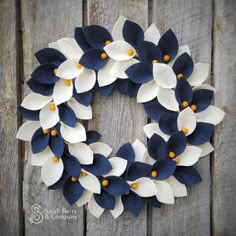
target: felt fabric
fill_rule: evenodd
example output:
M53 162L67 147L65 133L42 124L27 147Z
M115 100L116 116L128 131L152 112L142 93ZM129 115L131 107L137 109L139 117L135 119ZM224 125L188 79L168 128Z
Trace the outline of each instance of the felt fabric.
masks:
M77 200L76 205L79 207L83 206L90 200L92 193L92 192L89 191L88 192L85 188L80 198Z
M84 92L86 93L77 93L75 89L73 91L73 96L76 101L81 104L85 106L87 106L91 103L92 99L92 91Z
M155 24L152 23L146 31L145 30L144 36L144 40L150 42L154 43L156 45L158 44L160 37L160 33Z
M49 186L48 187L49 190L62 189L63 189L65 183L68 179L70 177L66 171L63 171L62 175L58 181L53 184Z
M174 195L172 190L169 184L167 183L169 182L164 181L154 180L155 185L157 189L157 192L156 197L159 202L167 204L174 204Z
M182 102L186 101L191 105L193 97L193 94L192 89L188 82L185 80L181 79L178 83L176 87L175 92L176 99L178 102L180 107L182 107Z
M135 158L135 154L132 146L130 143L125 143L127 144L122 145L118 150L116 154L117 157L120 157L128 161L128 165L133 162Z
M32 155L31 161L31 165L34 166L43 166L44 163L51 158L55 156L54 155L49 146L47 146L42 152L38 153Z
M114 41L122 41L124 40L123 35L123 29L124 23L125 23L127 19L123 16L120 16L116 22L115 23L112 30L112 36Z
M59 135L59 131L57 129L58 134L55 136L51 136L49 142L49 146L56 157L61 157L64 151L64 142L60 134Z
M164 139L158 135L157 134L153 134L148 142L148 152L153 159L157 160L159 159L167 156L167 145Z
M82 27L76 27L75 29L74 36L76 41L82 50L85 51L91 48L91 47L86 39L84 34L83 29Z
M101 216L104 211L104 209L97 204L94 198L94 194L92 194L90 200L89 198L88 206L89 212L94 216L98 218Z
M179 46L178 51L175 57L169 62L168 63L169 66L173 67L174 64L177 59L180 56L184 53L188 53L186 54L191 55L189 46L187 45L181 45L183 46Z
M71 127L75 127L76 123L76 116L73 110L66 104L60 104L58 108L59 110L59 116L62 122Z
M89 145L89 146L95 155L96 154L100 154L106 157L107 157L111 154L112 150L112 148L107 144L100 142L96 142Z
M19 112L25 119L33 121L39 121L39 113L38 109L37 111L32 111L25 108L21 106L19 106L18 109Z
M214 92L211 90L204 89L200 89L195 91L194 90L192 104L196 105L197 106L197 110L194 112L200 112L204 110L210 105L213 98Z
M200 85L199 85L195 87L193 87L193 92L195 92L197 90L201 89L205 89L213 91L215 94L217 90L215 90L217 89L208 84L202 84Z
M54 84L46 84L40 83L33 79L31 79L26 82L30 89L34 92L40 94L44 96L51 96L53 92Z
M160 208L161 207L161 203L157 200L156 196L151 197L145 198L145 199L149 205L153 206L151 207Z
M128 89L129 80L127 79L120 79L116 81L115 86L116 90L117 90L122 94L127 95Z
M161 131L168 135L171 135L178 131L177 124L177 120L178 114L176 113L162 112L159 121L159 126L161 130Z
M16 138L24 141L31 141L32 137L36 130L38 130L41 126L39 122L37 121L29 121L22 124L17 133Z
M162 158L164 159L160 159L155 162L152 167L152 172L153 170L157 171L157 176L155 177L153 177L157 180L165 180L171 176L172 176L175 171L176 167L176 165L175 161L169 160L170 159L166 159Z
M114 196L111 195L106 192L107 191L102 190L101 193L102 194L94 194L94 198L97 204L101 207L108 210L113 210L115 207L115 200Z
M142 84L138 91L137 98L137 102L140 103L144 103L148 102L152 100L157 96L158 86L154 80L152 80L146 83Z
M152 167L151 165L141 162L136 161L132 163L131 163L129 167L128 166L127 176L127 180L132 181L133 181L142 177L145 177L149 175L151 171Z
M108 160L110 163L112 167L112 169L104 175L103 175L104 177L109 176L120 176L125 172L127 165L127 161L125 159L117 157L111 157L113 158L109 158Z
M145 125L143 128L145 135L150 139L154 133L155 134L156 134L160 136L166 141L169 139L169 135L167 135L161 131L161 130L158 123L152 123Z
M187 142L186 138L183 132L179 131L181 132L178 132L172 135L169 139L167 143L168 149L168 151L170 151L174 152L176 156L178 156L185 150Z
M210 142L205 142L204 144L196 146L199 147L201 149L201 153L200 157L202 157L206 156L212 152L214 151L214 147L212 146Z
M129 80L128 83L128 88L127 93L130 99L131 98L136 97L139 89L140 88L140 84L137 84Z
M116 204L115 202L115 207L112 211L111 209L110 211L112 215L115 219L120 216L123 212L124 211L124 207L121 199L121 196L116 196L115 198Z
M138 139L137 139L132 143L132 147L134 151L135 155L135 161L142 162L144 162L144 154L145 156L146 149L143 143Z
M129 194L125 195L122 195L121 200L122 198L122 202L125 208L126 209L131 213L136 216L139 216L140 213L142 208L142 199L135 193L131 191L130 190Z
M87 139L86 140L86 144L89 144L87 145L97 142L100 138L101 137L100 133L96 132L98 131L92 130L90 130L86 132Z
M76 177L78 179L80 176L81 167L79 162L78 159L71 155L67 154L62 156L62 159L64 166L65 171L71 176Z
M201 149L201 148L193 146L186 146L186 147L183 153L178 156L179 163L176 165L181 166L191 166L195 164L199 159L201 155L202 150Z
M170 176L166 181L170 186L173 192L175 198L176 197L182 197L187 196L187 191L186 186L178 181L174 176Z
M44 150L48 144L49 142L49 135L51 134L47 133L49 134L44 134L42 128L40 128L36 130L32 137L31 144L33 154L38 153Z
M114 83L106 86L100 87L98 85L96 86L96 90L100 95L105 96L109 96L111 94L114 87Z

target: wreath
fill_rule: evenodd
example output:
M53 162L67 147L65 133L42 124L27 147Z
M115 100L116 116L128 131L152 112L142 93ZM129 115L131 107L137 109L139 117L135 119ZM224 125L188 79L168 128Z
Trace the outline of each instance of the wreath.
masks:
M209 141L212 135L215 125L221 122L225 113L211 104L216 89L203 82L207 79L209 72L209 65L202 63L193 64L188 45L179 46L178 41L173 31L169 30L161 36L154 23L145 31L137 24L121 16L115 24L111 35L104 27L96 25L75 28L74 38L62 38L34 54L40 65L34 70L27 84L33 92L27 95L19 107L19 112L27 121L18 129L17 138L26 141L30 141L32 150L31 165L36 166L41 166L41 179L50 190L61 189L66 200L69 204L76 204L80 207L88 203L89 212L98 218L107 208L116 219L126 209L131 213L138 216L144 201L154 207L160 207L161 203L173 205L175 197L182 197L187 195L186 187L201 182L201 177L193 165L202 157L212 152L213 148ZM148 139L147 148L138 140L121 146L114 157L109 157L113 151L107 144L99 142L100 134L94 130L86 131L81 121L92 119L92 110L91 106L93 90L104 96L109 96L115 89L131 97L137 97L137 102L143 104L146 114L154 121L142 127Z

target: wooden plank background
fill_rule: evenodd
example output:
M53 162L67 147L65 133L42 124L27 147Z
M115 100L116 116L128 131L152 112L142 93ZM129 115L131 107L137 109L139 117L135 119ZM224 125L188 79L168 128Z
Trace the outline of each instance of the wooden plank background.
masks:
M236 215L235 201L236 197L235 171L236 165L236 137L234 133L236 113L235 107L236 83L236 31L235 27L236 19L236 1L232 0L100 0L0 0L0 158L0 235L64 235L128 236L185 235L228 235L235 235L236 227L235 221ZM32 167L30 163L31 153L28 145L18 143L15 136L21 121L17 114L16 108L23 96L29 92L25 85L37 63L33 56L35 52L61 37L73 36L74 27L89 24L102 24L111 30L114 23L121 14L132 20L138 22L144 29L154 21L162 33L171 27L176 33L180 44L189 44L194 61L210 63L212 68L212 75L208 82L214 85L218 90L215 100L215 104L227 112L225 119L215 130L213 141L216 151L209 157L201 159L197 167L203 178L203 183L188 189L189 196L185 198L177 199L175 206L165 206L160 209L152 209L144 206L139 218L133 217L127 212L115 221L108 211L99 219L94 218L85 208L71 207L64 201L61 193L56 191L48 191L39 178L40 174L39 168ZM101 132L103 141L109 143L116 151L119 145L138 138L145 142L142 126L148 122L141 105L134 100L115 92L108 99L96 95L93 105L94 119L88 123L88 128L93 128ZM31 213L31 206L35 203L41 204L42 208L53 209L65 207L76 211L77 220L45 220L40 224L31 224L28 218Z

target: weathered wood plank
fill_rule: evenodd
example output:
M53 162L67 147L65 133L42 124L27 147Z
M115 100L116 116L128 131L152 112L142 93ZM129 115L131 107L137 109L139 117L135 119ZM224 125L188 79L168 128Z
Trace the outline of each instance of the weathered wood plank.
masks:
M14 0L4 0L0 2L0 37L1 41L0 50L0 123L0 164L1 168L0 175L0 235L8 235L12 234L16 235L20 235L20 224L23 220L20 220L20 212L21 208L20 197L21 186L20 167L21 162L18 156L18 143L15 138L17 130L17 96L19 93L17 92L18 66L18 57L17 44L18 33L16 17L17 17L17 7Z
M137 138L145 142L145 137L141 127L146 123L146 118L142 106L137 104L137 102L133 99L129 100L129 98L122 95L115 91L112 95L106 98L96 95L94 100L93 109L93 121L89 122L89 129L97 129L102 135L102 141L106 142L114 149L114 153L117 151L118 147L127 142L132 142ZM114 0L110 1L88 0L88 24L99 24L103 25L111 30L113 25L120 15L123 15L132 20L137 22L146 28L148 21L148 0L128 1L124 0L120 1ZM126 212L115 221L109 212L105 212L98 220L89 213L87 214L87 235L90 236L96 234L96 236L125 235L146 235L146 224L147 220L146 205L142 211L141 215L137 218Z
M214 84L217 90L217 95L215 98L215 105L223 109L227 113L223 122L223 123L218 126L215 132L214 141L215 150L212 162L213 182L213 190L212 194L213 198L213 220L212 225L213 235L235 235L236 227L235 223L236 211L235 204L236 196L235 177L236 161L235 157L236 149L235 145L236 139L235 133L236 125L235 119L236 115L236 103L235 99L236 93L236 82L235 78L236 72L236 61L235 57L236 53L236 31L235 27L236 17L235 13L236 9L236 2L232 0L230 1L215 0L214 5L214 10L215 14L214 19L214 27L213 36L214 48L213 55L214 62L213 66Z
M191 53L195 62L200 62L211 63L211 19L212 15L211 2L210 0L206 1L202 0L198 1L170 0L171 1L158 0L153 2L153 20L157 25L161 32L163 32L171 28L176 34L181 45L186 44L190 46ZM153 209L152 216L152 235L210 235L210 162L209 157L206 157L200 161L197 167L203 179L203 182L188 189L188 196L185 198L177 199L175 205L166 205L160 209Z
M26 146L25 153L25 157L29 160L25 161L23 188L24 186L24 199L25 221L25 235L83 235L83 208L80 209L75 205L71 207L64 199L61 191L48 191L47 189L40 179L40 168L34 167L31 166L30 161L31 154L29 146ZM22 3L23 29L23 45L24 67L24 73L25 81L29 80L32 70L38 65L33 54L38 50L47 47L48 43L55 41L60 38L73 36L75 26L82 26L82 0L70 0L66 1L60 0L46 1L48 0L33 1L23 0ZM57 209L62 210L63 207L69 210L76 210L77 220L69 219L66 220L62 219L57 220L53 219L46 219L40 224L30 224L28 218L31 213L31 206L34 204L39 204L42 209L55 210ZM28 93L29 89L25 89L24 93Z

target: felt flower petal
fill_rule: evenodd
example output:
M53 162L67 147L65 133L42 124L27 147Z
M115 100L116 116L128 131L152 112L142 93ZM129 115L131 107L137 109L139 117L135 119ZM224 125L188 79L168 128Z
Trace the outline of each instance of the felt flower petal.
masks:
M96 142L100 139L101 135L96 131L94 130L90 130L86 132L87 139L86 140L86 144L88 144L88 145Z
M41 94L34 93L30 93L24 98L21 104L21 106L29 110L36 111L34 110L39 110L46 106L52 99L51 97L41 95Z
M63 172L64 167L63 163L61 159L58 159L58 162L54 162L52 159L48 159L43 165L41 170L41 174L42 180L46 186L48 186L52 185L58 181L61 177Z
M82 50L85 51L91 48L91 47L87 41L84 34L83 29L82 27L76 27L75 29L74 36L76 41Z
M116 196L115 199L116 202L115 207L114 209L110 211L112 215L115 219L120 216L123 212L124 211L124 207L122 202L121 200L121 196Z
M101 192L101 186L99 181L97 177L90 173L83 170L83 172L87 174L88 175L81 175L79 179L80 184L86 189L91 192L94 193L100 194Z
M67 173L71 176L75 177L77 179L80 177L81 167L79 162L78 159L71 155L67 154L65 155L63 155L62 159L64 164L64 168Z
M85 129L81 123L77 122L75 128L70 127L62 123L60 129L61 134L64 140L70 143L73 143L82 142L86 140L86 134Z
M202 152L201 150L201 156L199 157L203 157L206 156L212 152L214 151L214 147L212 146L210 142L205 142L204 144L196 146L200 148L201 148Z
M95 155L96 154L100 154L106 157L107 157L111 154L112 150L112 148L108 145L104 143L100 142L96 142L89 145L89 146Z
M186 54L191 55L190 50L188 45L183 45L181 46L180 46L176 55L174 59L169 62L168 61L168 65L172 67L178 57L184 53L188 53Z
M174 88L176 85L176 76L171 67L165 64L161 63L157 63L153 65L153 73L154 79L158 85L162 87L163 88L167 89Z
M201 63L196 63L198 64L194 64L194 68L193 72L189 78L188 79L189 84L192 86L197 86L202 84L208 77L210 69L210 65L209 64Z
M138 91L137 98L137 102L139 103L143 103L148 102L152 100L157 96L158 86L154 80L152 80L146 83L142 84Z
M214 125L218 125L223 119L225 115L225 112L224 112L220 109L219 108L212 105L209 105L206 109L200 112L195 113L196 118L198 122L201 122L210 123Z
M155 185L153 181L151 179L143 177L144 178L140 178L132 182L129 182L130 184L135 183L137 184L137 188L131 190L141 197L148 197L153 196L157 194L157 190Z
M160 136L166 141L169 139L169 135L167 135L161 131L160 127L159 127L158 123L152 123L145 125L143 128L144 131L146 135L149 139L154 135L152 134L156 134Z
M49 190L62 189L63 189L63 188L69 177L70 177L66 171L63 171L63 173L59 180L54 184L49 186L48 187Z
M115 84L113 83L111 84L106 86L100 87L99 87L97 83L96 90L101 96L109 96L113 90Z
M160 208L161 207L161 203L157 200L156 196L152 196L152 197L145 198L145 199L149 205L153 206L151 207Z
M125 143L127 144L122 145L119 149L116 154L117 157L120 157L128 161L128 165L129 164L134 161L135 157L135 155L132 145L129 143Z
M83 143L72 143L68 144L68 147L70 154L76 157L82 165L88 165L93 163L93 153L91 149L87 144Z
M22 124L22 125L19 129L17 133L16 138L24 141L31 141L32 137L36 130L40 128L41 126L40 122L36 121L29 121Z
M131 163L129 167L128 168L127 174L127 178L129 181L133 181L142 177L145 177L149 175L151 171L152 167L151 165L141 162L136 161L132 163Z
M79 60L83 53L82 49L80 48L75 39L71 38L62 38L57 41L57 42L61 52L68 58L70 59L74 59L74 58Z
M151 42L157 45L160 38L160 34L158 29L157 29L156 25L152 23L149 27L144 34L144 40L150 42Z
M31 79L26 82L30 89L34 92L40 94L44 96L51 96L53 92L54 84L46 84L40 83L37 81L33 79Z
M199 85L193 88L193 92L194 91L202 89L205 89L213 91L215 93L217 91L216 88L215 88L212 86L208 84L203 84Z
M167 156L167 146L165 140L163 138L156 134L153 134L148 142L148 151L151 157L156 160L164 157Z
M72 109L72 108L67 105L66 103L63 103L58 106L59 112L59 116L62 122L69 126L74 127L75 127L76 123L76 117L75 113Z
M162 132L163 132L168 135L171 135L178 131L177 126L177 117L178 117L177 113L162 112L160 118L159 122L159 126Z
M177 165L182 166L191 166L195 164L199 159L201 155L201 148L194 146L187 146L183 153L181 154L177 157L179 161Z
M39 121L39 110L35 111L32 111L22 107L23 106L19 106L18 109L19 112L22 116L23 117L28 120L35 121Z
M109 194L105 191L102 191L101 194L94 194L94 198L97 204L101 207L108 210L113 210L115 207L115 197Z
M35 153L33 154L38 153L42 151L47 147L49 140L49 132L48 134L44 134L42 128L38 128L40 129L37 129L34 133L32 137L31 144L32 152Z
M153 170L157 171L157 176L154 178L157 180L164 180L168 178L175 172L176 166L175 162L171 160L166 158L162 158L155 162L152 167L152 172Z
M42 108L39 114L39 117L41 125L43 129L47 129L52 127L56 125L59 121L60 120L59 113L57 106L56 105L54 110L51 110L49 106L49 105L47 105L43 108Z
M101 216L104 211L104 209L97 204L94 198L94 195L92 194L90 199L88 203L88 208L90 213L94 216L98 218Z
M181 107L182 107L182 103L187 101L189 105L190 104L191 104L193 98L193 94L192 89L188 82L186 80L182 80L182 78L178 83L175 90L175 95L178 102Z
M195 115L191 108L187 107L186 109L182 110L179 114L177 121L178 128L180 131L184 128L187 128L188 132L186 134L187 136L191 134L195 130L196 126L196 120Z
M133 143L132 145L135 155L135 161L142 162L144 162L143 158L146 151L146 149L144 145L140 140L136 139Z
M56 157L61 157L64 151L64 142L60 134L59 133L55 136L52 136L49 141L49 146Z
M89 104L91 103L93 94L92 91L90 91L83 93L77 93L75 89L75 87L73 91L73 96L76 101L85 106L91 105Z
M95 71L84 68L80 74L78 76L75 81L75 88L77 93L82 93L86 92L90 90L95 86L96 80L96 75Z
M104 49L108 56L114 60L117 61L124 61L128 60L132 58L136 55L136 51L135 50L131 45L126 42L122 41L115 41L105 46ZM129 52L133 52L131 56L131 53L130 54L130 55L127 53Z
M48 43L48 47L51 48L55 49L59 51L60 51L59 47L57 42L50 42L52 43Z
M150 164L148 165L152 165L157 161L155 160L149 155L148 150L146 150L144 155L144 159L143 157L145 163Z
M168 151L173 152L174 152L176 156L178 156L185 150L187 141L186 138L186 137L183 132L180 131L176 133L170 137L167 143L168 149Z
M91 198L92 192L85 190L84 190L81 196L76 203L77 206L80 207L86 204L86 202L87 204L90 198Z
M120 16L113 26L112 35L114 41L119 41L119 40L123 41L124 40L123 35L123 27L126 20L127 19L123 16Z
M83 120L88 120L92 119L92 109L90 105L88 106L83 105L79 103L73 98L71 98L67 103L69 106L74 112L77 118Z
M185 185L181 183L173 176L172 176L170 177L165 181L170 185L170 186L173 192L175 198L176 197L182 197L187 196L187 190Z
M159 201L166 204L174 204L174 195L170 185L166 181L162 181L154 180L154 182L158 192L157 191L156 197L158 200Z
M175 92L171 89L164 89L160 87L159 86L157 94L157 98L160 104L165 108L172 111L178 111L179 109L179 105L175 97Z
M112 169L104 175L103 175L104 177L109 176L121 176L124 172L126 170L127 164L127 160L126 160L122 158L117 157L113 157L108 159L112 167Z
M31 158L31 162L32 166L41 166L48 160L53 157L54 157L54 155L50 148L47 146L43 151L39 153L33 154Z
M210 105L214 95L214 92L211 90L203 89L199 89L201 90L197 90L193 93L193 97L192 104L196 105L196 109L197 108L195 112L197 113L202 111L204 110Z

